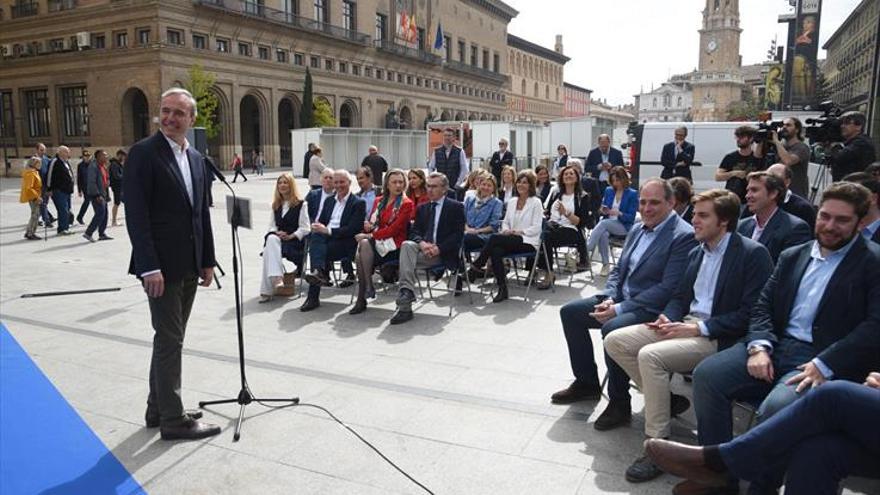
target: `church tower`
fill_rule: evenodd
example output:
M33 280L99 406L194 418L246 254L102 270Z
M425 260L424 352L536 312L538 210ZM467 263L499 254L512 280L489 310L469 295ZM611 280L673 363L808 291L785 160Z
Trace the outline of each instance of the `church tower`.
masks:
M739 53L740 37L742 30L739 26L739 11L738 0L706 0L706 6L703 12L703 24L700 30L699 67L692 80L693 96L693 121L727 121L727 109L730 103L740 101L745 87L741 72L741 57Z

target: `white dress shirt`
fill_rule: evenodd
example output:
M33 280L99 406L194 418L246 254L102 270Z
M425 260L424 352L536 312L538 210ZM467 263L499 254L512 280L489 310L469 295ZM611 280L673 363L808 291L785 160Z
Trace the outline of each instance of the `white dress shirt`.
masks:
M328 234L332 233L332 229L340 227L342 215L347 202L351 196L351 193L349 193L340 201L337 196L336 202L332 211L330 220L327 226L328 230Z
M163 133L163 135L168 143L176 160L177 165L182 176L187 194L191 205L193 205L193 184L190 166L186 152L189 147L188 142L185 137L183 146L178 145L178 144Z

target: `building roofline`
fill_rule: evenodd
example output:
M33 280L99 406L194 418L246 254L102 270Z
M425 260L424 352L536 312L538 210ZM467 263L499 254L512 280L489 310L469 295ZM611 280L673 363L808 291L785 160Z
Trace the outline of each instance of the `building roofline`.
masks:
M830 36L826 42L821 48L827 50L827 47L847 28L850 23L851 19L865 7L871 0L862 0L856 7L846 18L841 24L835 32Z
M491 13L503 18L508 22L518 15L519 11L508 5L504 2L500 0L466 0L470 3Z
M594 92L593 91L593 90L576 85L568 82L563 82L564 87L570 87L570 88L590 93Z
M546 48L509 33L507 34L507 45L528 52L546 59L548 59L561 64L564 64L570 60L570 58L553 50Z

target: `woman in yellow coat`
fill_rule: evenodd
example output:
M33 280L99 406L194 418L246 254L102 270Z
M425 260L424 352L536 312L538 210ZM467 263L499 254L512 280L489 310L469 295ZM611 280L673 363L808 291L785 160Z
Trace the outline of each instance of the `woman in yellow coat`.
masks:
M27 166L22 174L22 178L20 198L20 203L29 203L31 212L25 235L25 239L32 240L38 240L43 239L36 234L40 214L41 194L42 183L39 171L42 162L39 157L33 157L28 160Z

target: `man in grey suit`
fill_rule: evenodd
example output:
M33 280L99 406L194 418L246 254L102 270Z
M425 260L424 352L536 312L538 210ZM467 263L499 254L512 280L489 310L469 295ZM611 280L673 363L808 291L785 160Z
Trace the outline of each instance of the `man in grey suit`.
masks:
M702 244L690 252L688 264L676 294L656 320L649 323L623 328L609 334L604 342L606 351L638 385L645 398L645 435L649 438L668 438L672 414L683 412L689 405L687 398L670 394L670 373L689 373L704 358L730 346L746 333L751 309L774 266L767 249L759 243L735 233L740 211L740 202L736 194L728 190L716 189L695 195L692 201L694 206L693 225L696 239ZM626 470L626 479L631 482L644 482L660 476L663 472L643 454Z
M757 241L764 245L770 253L775 264L783 250L802 244L812 239L812 234L806 222L782 210L779 205L784 201L786 188L783 180L776 176L765 171L749 173L746 197L747 205L753 216L742 219L739 223L737 230L741 235Z
M196 101L188 91L180 88L172 88L162 94L160 112L160 131L132 146L123 181L127 228L132 246L132 254L129 272L141 280L148 299L154 333L149 382L150 387L145 418L147 427L160 427L162 439L197 439L219 434L220 427L196 421L202 415L198 411L184 412L180 394L181 382L182 348L186 327L198 285L210 286L216 262L207 193L209 181L203 156L186 142L186 134L196 118Z
M687 264L688 253L696 246L692 227L681 219L673 209L673 190L665 180L652 177L640 187L639 207L642 221L634 225L627 236L620 259L607 280L605 290L590 298L570 302L561 308L560 313L575 381L567 388L552 394L551 401L557 404L565 404L588 399L598 399L601 391L597 368L594 358L590 330L600 328L603 338L616 329L655 320L667 304L678 286ZM607 430L621 425L630 420L631 413L628 378L624 370L606 355L610 403L594 425L597 430Z

